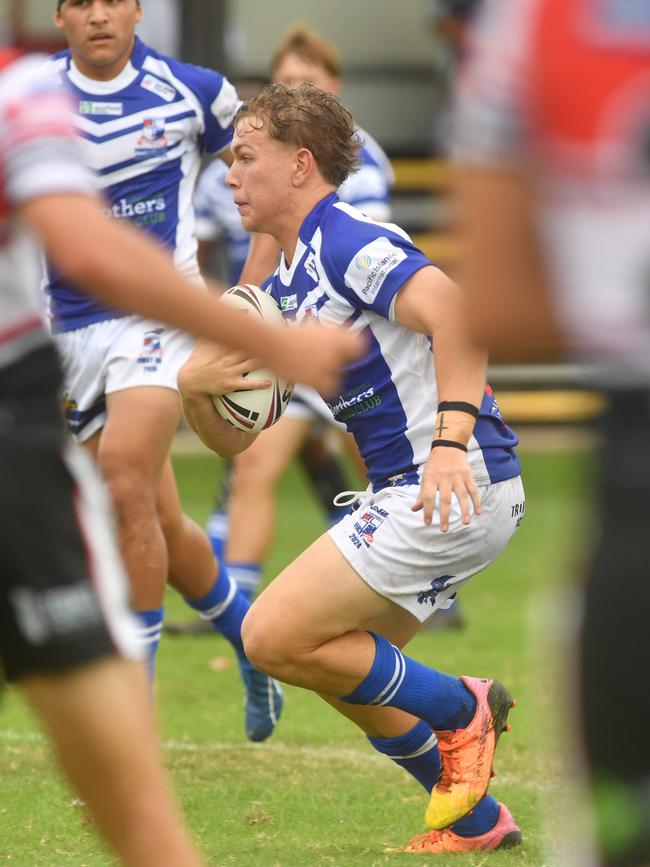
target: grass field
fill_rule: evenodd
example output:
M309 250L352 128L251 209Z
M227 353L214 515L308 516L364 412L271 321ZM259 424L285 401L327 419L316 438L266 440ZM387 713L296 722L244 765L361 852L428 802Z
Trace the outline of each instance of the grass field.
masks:
M569 859L565 845L576 823L575 795L566 784L565 762L560 745L566 738L556 712L570 675L563 667L557 647L567 619L563 588L574 579L585 525L584 493L589 481L590 456L581 452L524 454L527 513L519 533L498 562L470 584L461 597L469 627L459 632L426 632L411 642L409 654L448 673L498 676L518 698L519 706L511 717L512 733L501 740L492 792L507 802L525 834L524 846L514 850L439 858L413 856L398 851L413 834L424 832L425 795L407 775L368 747L362 734L308 692L288 687L285 714L275 736L267 744L250 745L243 736L241 687L228 644L216 636L164 637L159 656L157 702L168 768L195 837L209 864L254 867L381 865L512 865L563 867ZM46 743L18 695L7 690L0 711L0 862L20 867L101 867L114 863L96 839L82 809L54 771ZM320 515L296 468L282 482L280 527L266 574L269 579L321 529ZM186 510L202 523L208 514L219 467L217 459L199 455L176 458L176 467ZM169 619L192 619L188 609L170 592L167 607Z

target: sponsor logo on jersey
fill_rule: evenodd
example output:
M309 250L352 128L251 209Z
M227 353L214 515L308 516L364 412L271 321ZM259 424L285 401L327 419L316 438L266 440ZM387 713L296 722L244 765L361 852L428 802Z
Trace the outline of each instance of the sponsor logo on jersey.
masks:
M156 372L162 363L163 359L163 350L160 337L164 332L165 328L156 328L144 333L143 344L142 350L137 360L138 364L142 365L146 372Z
M344 421L355 416L363 415L381 404L381 398L375 394L375 388L366 384L360 388L356 393L350 392L340 396L336 402L327 404L330 410L337 420Z
M423 605L431 604L434 608L438 594L449 587L454 576L450 575L445 575L432 580L430 588L422 591L418 595L417 600L418 604Z
M164 222L166 218L166 200L161 194L148 199L129 199L122 197L109 208L105 209L104 214L119 219L128 219L144 227L150 227L158 223Z
M366 300L373 301L377 296L390 272L408 257L406 252L393 245L386 237L376 239L359 251L350 264L345 276L346 282Z
M124 111L123 103L119 102L98 102L83 100L79 102L79 114L83 115L104 116L122 116Z
M176 91L174 87L150 74L147 74L142 80L140 86L146 90L154 93L168 103L173 101L176 96Z
M280 303L280 309L284 312L293 310L297 309L298 303L297 298L297 294L286 296L281 296Z
M142 132L136 143L135 153L138 158L143 159L166 157L167 153L167 148L169 143L166 136L166 122L164 118L148 118L144 120Z

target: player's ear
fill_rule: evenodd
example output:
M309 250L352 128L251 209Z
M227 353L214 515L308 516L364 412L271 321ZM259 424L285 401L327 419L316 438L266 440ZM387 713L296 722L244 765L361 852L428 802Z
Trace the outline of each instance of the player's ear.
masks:
M141 21L143 17L144 13L143 7L139 1L140 0L136 0L136 23Z
M294 182L296 186L302 186L307 179L312 173L315 167L315 161L312 152L306 148L300 148L296 153L295 157L294 172Z

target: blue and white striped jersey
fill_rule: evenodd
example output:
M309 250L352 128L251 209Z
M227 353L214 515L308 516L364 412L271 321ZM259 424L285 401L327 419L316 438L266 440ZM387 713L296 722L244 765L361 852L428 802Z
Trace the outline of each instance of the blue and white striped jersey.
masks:
M326 324L342 325L365 334L369 348L367 355L346 368L340 393L324 397L337 420L343 422L356 439L375 491L390 484L415 483L430 451L438 399L430 337L406 329L395 321L394 311L397 292L418 270L432 264L401 229L393 224L377 223L331 194L316 205L301 226L298 243L290 268L282 256L280 266L264 287L275 299L286 317L300 322L316 318ZM517 476L521 468L515 449L519 439L504 423L490 388L486 387L480 413L468 446L469 460L477 486Z
M211 241L221 238L225 239L230 267L230 280L233 285L237 283L247 257L251 237L241 226L241 218L232 198L232 190L225 184L228 168L220 161L214 161L208 165L199 178L195 196L196 226L198 240ZM359 151L360 167L338 188L339 199L356 207L368 216L376 220L389 220L391 216L391 188L394 182L394 175L389 159L376 141L364 129L358 129L358 135L364 143Z
M227 148L232 138L232 121L240 102L233 86L220 73L177 61L159 54L137 39L132 55L123 71L111 81L97 81L82 75L72 61L70 51L64 51L49 61L71 88L77 111L77 125L83 137L83 160L96 174L99 188L107 199L107 212L117 219L128 219L148 231L172 252L176 267L186 275L198 274L192 198L203 151L215 153ZM55 328L63 332L122 315L77 292L56 275L51 275L49 284Z

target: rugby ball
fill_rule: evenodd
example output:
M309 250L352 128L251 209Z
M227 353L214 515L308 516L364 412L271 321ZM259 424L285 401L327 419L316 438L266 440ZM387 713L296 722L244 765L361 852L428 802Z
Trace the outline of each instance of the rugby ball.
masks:
M271 380L271 385L265 388L253 390L239 390L220 395L213 396L212 400L218 414L235 428L250 433L257 433L271 426L282 416L292 396L294 386L286 381L278 378L266 368L259 368L246 374L247 378L254 379ZM247 284L235 286L226 291L222 297L224 301L243 310L253 316L257 316L271 326L286 327L284 318L274 299L256 286Z

